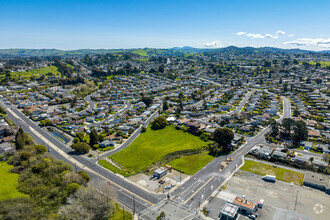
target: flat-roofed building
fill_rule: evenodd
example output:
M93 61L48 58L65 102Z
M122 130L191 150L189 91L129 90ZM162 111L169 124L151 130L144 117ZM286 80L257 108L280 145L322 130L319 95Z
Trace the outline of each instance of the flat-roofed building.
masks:
M317 173L307 172L306 172L304 176L303 185L318 189L324 191L328 193L330 193L330 179L329 175L325 175Z
M239 211L239 206L233 203L229 202L228 201L220 212L222 219L235 219L237 214L238 209Z
M239 206L239 210L243 213L252 214L255 212L256 208L256 204L252 202L242 198L238 197L237 196L233 202L235 204Z

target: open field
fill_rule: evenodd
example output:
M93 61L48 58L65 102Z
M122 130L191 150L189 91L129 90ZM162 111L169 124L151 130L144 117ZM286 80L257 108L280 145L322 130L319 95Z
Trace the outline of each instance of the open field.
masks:
M330 62L328 61L320 61L322 62L318 62L319 63L321 64L321 67L325 67L330 66ZM308 63L312 65L316 65L317 62L313 62L315 61L308 61ZM299 62L300 65L304 64L302 63L304 62Z
M245 160L245 164L241 167L241 170L253 173L264 176L265 175L272 175L276 176L276 179L287 182L292 182L298 185L302 185L304 174L285 169L258 162L247 160Z
M14 167L12 165L8 165L7 162L0 162L0 177L1 175L0 182L0 200L5 200L14 198L19 197L23 197L28 196L18 191L17 188L19 175L17 174L12 173L8 172Z
M131 213L124 210L120 208L118 204L115 205L114 214L109 220L123 220L121 219L129 220L133 219L133 217ZM124 216L123 214L124 211Z
M206 152L203 152L203 153L186 156L181 157L170 162L169 163L174 169L178 170L187 174L190 175L194 174L202 168L207 164L215 158Z
M159 130L155 131L149 128L136 139L129 146L123 150L109 157L113 161L115 162L125 170L128 172L133 174L142 171L147 171L150 166L158 162L164 161L166 155L176 152L180 151L191 150L198 150L203 148L208 143L201 140L197 137L185 132L181 130L177 130L172 126L167 126L166 128Z
M148 52L146 50L140 49L136 49L132 51L132 53L137 54L141 56L148 56Z
M51 67L45 67L22 72L14 72L10 73L12 79L15 79L28 80L33 76L37 78L41 76L41 75L45 75L48 73L50 73L55 76L60 76L60 74L58 71L57 67L53 66L49 66ZM2 80L6 77L5 76L4 74L0 76L1 81Z

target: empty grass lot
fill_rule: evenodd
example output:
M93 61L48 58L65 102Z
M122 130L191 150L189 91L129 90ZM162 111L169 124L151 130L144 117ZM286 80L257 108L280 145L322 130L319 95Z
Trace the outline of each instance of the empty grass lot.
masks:
M131 213L120 208L118 204L115 204L113 216L109 218L111 219L108 220L123 220L121 219L129 220L133 219L133 217ZM125 214L123 216L123 210Z
M49 66L51 67L45 67L31 70L22 72L14 72L10 73L12 79L17 79L28 80L33 76L35 76L37 78L41 76L41 75L45 75L48 73L50 73L55 76L60 76L60 74L58 71L57 67L53 66ZM0 76L1 81L2 80L6 77L5 76L4 74Z
M14 198L19 197L23 197L28 196L24 194L19 192L17 189L19 175L14 173L10 173L9 171L14 167L12 165L8 165L7 162L0 162L0 200L5 200Z
M177 130L172 126L168 126L163 129L155 131L149 128L136 139L125 149L109 157L113 161L130 173L136 173L142 171L147 171L150 166L156 163L164 160L165 156L171 153L179 151L188 150L194 150L201 149L208 144L197 137L189 133L185 132L181 130Z
M215 158L215 157L212 156L207 153L209 152L203 152L203 153L186 156L176 159L168 163L175 169L185 173L189 175L193 175L194 174L201 169L207 164Z
M296 184L297 185L302 185L303 181L304 174L285 169L277 167L276 168L270 165L248 160L245 160L245 164L241 167L241 170L253 173L264 176L265 175L272 175L276 176L276 179L279 180L287 182L292 182Z

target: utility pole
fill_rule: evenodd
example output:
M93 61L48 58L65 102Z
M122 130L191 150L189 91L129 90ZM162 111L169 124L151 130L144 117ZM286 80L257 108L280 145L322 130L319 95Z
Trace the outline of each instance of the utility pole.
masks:
M123 220L125 220L125 215L124 206L123 209Z
M77 167L75 162L75 172L77 172Z
M296 210L296 208L298 196L299 191L297 190L296 198L295 203L295 209L293 210Z
M135 196L133 194L133 218L135 214Z

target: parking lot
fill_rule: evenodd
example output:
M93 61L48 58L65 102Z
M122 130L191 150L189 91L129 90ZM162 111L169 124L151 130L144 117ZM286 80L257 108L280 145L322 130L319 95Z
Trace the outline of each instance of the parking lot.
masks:
M158 193L162 193L167 192L167 191L169 187L171 191L175 189L176 187L180 185L180 173L174 170L171 171L173 172L168 173L163 177L160 179L166 181L162 184L160 184L158 179L156 180L152 180L150 179L151 175L149 176L148 176L144 174L139 174L132 176L128 177L128 180L135 184L139 185L139 186L144 188L147 190ZM183 182L189 176L184 174L181 174L181 181Z
M263 181L259 175L254 174L242 171L238 171L227 183L227 188L223 191L219 192L217 195L207 206L210 210L210 217L214 219L218 219L218 215L225 203L237 196L241 197L241 196L245 195L246 199L255 203L257 203L260 199L264 199L264 204L263 208L258 210L258 219L315 219L329 219L330 213L330 196L322 191L303 186L294 185L290 187L290 183L280 181L276 181L275 183ZM238 216L238 219L245 219L248 217L242 216Z

